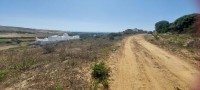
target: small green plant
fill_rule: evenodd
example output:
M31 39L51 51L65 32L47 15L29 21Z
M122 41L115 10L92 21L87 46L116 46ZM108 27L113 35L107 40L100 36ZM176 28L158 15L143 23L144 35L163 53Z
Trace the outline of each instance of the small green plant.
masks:
M0 81L5 78L8 72L4 70L0 70Z
M109 84L107 79L106 79L102 81L102 83L104 87L105 88L109 88Z
M23 71L27 70L30 66L34 64L34 60L28 59L27 60L23 60L21 61L23 62L18 65L18 69Z
M56 86L55 90L63 90L65 89L61 86L60 85Z
M109 69L107 68L106 67L104 63L98 63L100 64L96 64L93 66L93 70L92 75L95 80L94 87L94 88L98 88L97 87L100 82L106 90L109 86L108 79L109 73Z

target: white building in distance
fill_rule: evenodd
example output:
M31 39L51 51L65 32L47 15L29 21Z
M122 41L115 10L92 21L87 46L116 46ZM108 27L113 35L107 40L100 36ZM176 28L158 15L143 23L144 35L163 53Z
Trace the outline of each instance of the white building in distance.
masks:
M57 42L70 40L75 39L80 39L80 36L79 35L71 36L70 36L66 33L65 33L61 36L57 35L49 36L48 38L40 39L36 37L36 39L35 43L37 44L44 45L53 43L57 43Z

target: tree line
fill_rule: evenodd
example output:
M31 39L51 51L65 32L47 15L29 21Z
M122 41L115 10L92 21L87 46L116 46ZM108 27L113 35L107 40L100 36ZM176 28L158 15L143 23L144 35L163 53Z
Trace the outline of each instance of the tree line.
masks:
M168 21L164 20L160 21L155 24L155 30L159 33L164 33L168 32L175 33L195 33L196 31L196 26L198 26L194 23L196 23L198 19L197 17L200 16L200 14L195 13L193 14L185 15L177 19L173 22L171 23Z

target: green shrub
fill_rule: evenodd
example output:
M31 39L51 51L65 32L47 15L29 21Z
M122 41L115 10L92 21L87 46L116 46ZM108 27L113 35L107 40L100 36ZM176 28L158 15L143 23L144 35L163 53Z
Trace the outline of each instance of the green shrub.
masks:
M93 70L92 75L95 80L94 85L94 90L95 90L99 87L97 86L102 84L104 89L108 89L109 85L108 81L109 69L107 68L106 67L104 63L98 63L100 64L96 64L93 66Z
M8 72L4 70L0 70L0 81L5 78Z
M196 17L199 17L199 14L195 13L193 14L185 15L177 19L173 22L171 23L167 21L163 20L164 21L160 21L155 24L155 30L159 33L164 33L168 32L177 33L196 33L196 25L197 27L196 23L197 21Z
M61 86L60 85L56 86L55 90L63 90L65 89Z
M164 20L160 21L155 24L155 28L158 33L165 33L169 31L169 27L170 23L167 21Z
M99 63L101 64L96 64L93 66L93 70L92 74L93 78L98 79L101 81L102 80L106 79L108 77L109 69L105 67L104 63Z

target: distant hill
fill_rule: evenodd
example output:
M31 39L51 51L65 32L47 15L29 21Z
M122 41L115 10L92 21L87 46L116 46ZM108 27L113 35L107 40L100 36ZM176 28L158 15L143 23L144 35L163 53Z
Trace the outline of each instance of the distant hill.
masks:
M66 33L65 31L53 30L38 29L28 28L21 27L5 26L0 26L0 38L28 38L43 37L47 37L53 35L63 35L61 34Z
M84 38L97 36L101 36L105 34L109 34L108 33L100 32L72 32L68 31L52 30L39 29L27 28L21 27L5 26L0 26L0 38L29 38L42 37L40 38L45 37L47 37L53 35L63 35L63 33L67 33L72 36L73 35L80 35L81 38Z
M50 30L38 29L28 28L20 27L6 26L0 26L0 33L17 33L21 34L26 33L30 34L43 33L55 33L53 34L58 33L56 34L64 33L64 31L54 30Z

